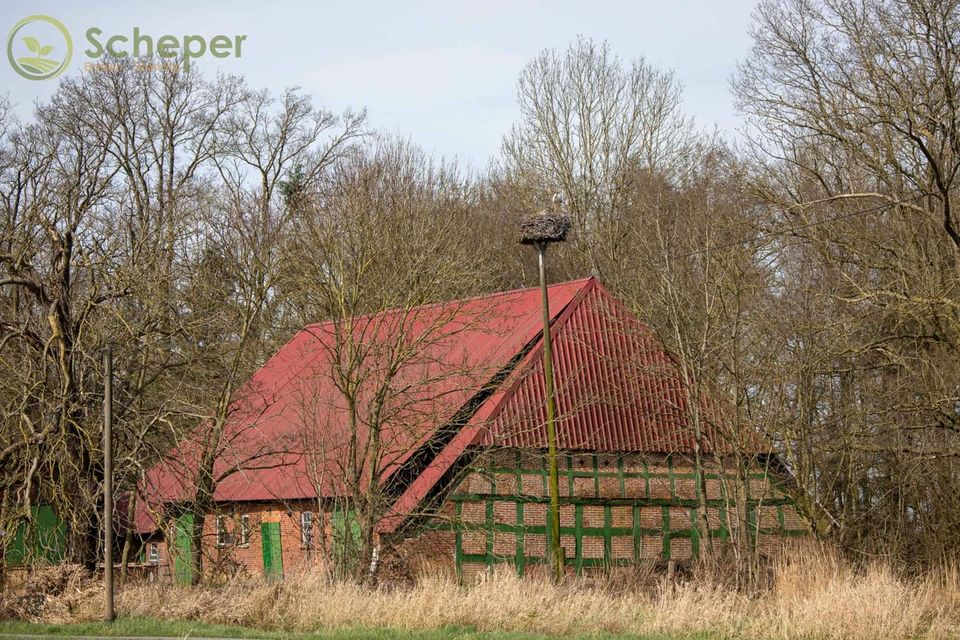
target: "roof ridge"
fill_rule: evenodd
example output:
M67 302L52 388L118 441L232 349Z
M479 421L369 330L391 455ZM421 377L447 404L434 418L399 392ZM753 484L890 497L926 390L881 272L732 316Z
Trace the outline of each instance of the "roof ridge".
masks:
M268 363L281 353L301 335L306 333L316 340L322 340L321 336L311 330L329 326L335 320L328 320L304 325L285 343L272 355L264 361L246 382L242 386L252 383ZM461 302L484 300L526 291L532 291L540 287L527 287L507 291L487 293L471 298L457 299L432 303L409 309L424 309ZM273 390L274 395L278 393L314 361L320 356L315 353L312 357L304 359L296 370L292 371ZM594 277L590 276L582 278L548 285L548 288L584 283L584 285L592 281L600 282ZM387 315L402 310L398 308L375 313L350 317L354 319L371 318L381 315ZM557 311L551 310L551 315L555 317L559 315L567 305Z
M538 290L540 286L532 286L513 289L505 291L492 292L465 298L458 298L442 301L437 301L411 307L405 311L422 310L458 303L464 303L480 301L530 291ZM353 319L373 318L377 316L393 314L404 310L401 306L374 312L349 317ZM548 285L548 289L588 282L597 279L593 276L580 278ZM302 330L314 327L320 327L328 325L337 320L329 319L303 325Z

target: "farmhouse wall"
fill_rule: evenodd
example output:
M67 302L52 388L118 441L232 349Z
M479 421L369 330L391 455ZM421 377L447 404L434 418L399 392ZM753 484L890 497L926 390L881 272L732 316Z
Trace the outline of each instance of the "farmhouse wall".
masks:
M762 554L772 554L786 542L808 535L809 530L780 478L758 462L749 469L747 485L736 481L733 469L722 460L710 459L705 465L708 537L704 537L696 530L700 507L699 491L692 460L678 455L591 453L560 454L561 536L569 572L588 573L648 560L689 560L701 553L722 551L741 527ZM512 564L521 575L542 570L547 558L547 473L545 457L541 452L507 448L480 456L466 472L447 501L444 514L434 520L418 535L412 535L398 544L400 554L424 564L449 564L467 581L502 564Z
M328 550L331 537L331 511L318 512L316 500L267 503L261 502L237 502L218 505L217 511L205 518L203 540L204 572L209 576L225 576L243 573L254 575L263 574L265 570L263 556L261 525L265 522L279 523L281 542L282 568L285 575L306 569L322 562ZM163 538L147 542L144 559L149 560L149 545L157 544L158 558L156 574L161 580L172 580L175 574L173 548L167 543L174 537L168 532ZM301 514L305 511L314 513L314 531L313 542L308 548L302 541ZM225 518L227 541L219 540L217 532L217 515ZM249 539L244 542L241 538L241 529L244 515L249 523ZM318 535L322 527L323 535Z

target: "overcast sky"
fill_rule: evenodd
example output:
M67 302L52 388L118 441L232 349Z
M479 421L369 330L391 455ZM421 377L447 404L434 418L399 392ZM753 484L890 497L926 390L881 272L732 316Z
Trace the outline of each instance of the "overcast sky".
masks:
M252 86L277 90L298 85L314 96L317 104L336 110L367 107L373 127L409 136L431 153L457 158L472 167L481 167L498 152L501 139L517 116L515 83L524 65L544 48L563 48L579 34L609 43L615 53L625 60L642 57L660 67L674 69L685 88L685 108L702 126L732 133L738 125L729 90L729 78L749 47L748 29L755 2L746 0L679 2L649 1L515 2L394 1L370 2L270 2L266 0L129 2L6 0L0 6L0 33L6 35L19 20L33 14L45 14L62 21L72 35L75 51L66 75L81 72L86 29L97 26L105 34L131 34L134 27L149 35L246 35L240 59L203 59L200 66L206 71L244 74ZM22 117L29 114L35 100L48 98L58 80L33 81L22 78L3 60L0 66L0 81Z

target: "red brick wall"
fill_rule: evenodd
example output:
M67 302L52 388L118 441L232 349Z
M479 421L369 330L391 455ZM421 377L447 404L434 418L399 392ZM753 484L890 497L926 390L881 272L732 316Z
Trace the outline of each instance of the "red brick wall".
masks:
M280 523L282 557L284 574L288 574L322 563L331 538L330 512L317 512L316 501L302 501L280 503L234 503L219 505L218 511L205 517L203 539L204 572L208 575L228 575L239 571L257 576L264 571L262 555L261 532L261 522L276 522ZM173 576L173 558L167 542L161 539L155 542L159 545L160 559L157 574L161 579L170 580ZM305 548L302 542L300 521L302 511L314 511L314 543L311 549ZM221 546L217 544L216 515L227 516L227 531L235 534L235 543ZM240 524L243 514L249 517L250 531L249 544L240 545ZM320 538L321 525L324 533Z
M610 528L625 530L611 536L608 553L603 535L582 535L580 557L587 562L631 562L638 552L641 559L663 558L665 518L669 519L668 532L681 532L681 537L670 536L670 558L680 560L693 557L694 545L688 534L693 524L691 502L697 498L696 480L681 476L694 473L691 461L657 455L609 455L576 454L560 457L560 500L579 499L582 528L603 529L609 510ZM390 554L396 554L411 574L452 571L456 565L457 532L459 528L462 554L485 555L490 543L494 557L504 561L516 561L518 532L497 530L489 538L485 529L488 501L491 505L494 525L519 525L517 497L523 497L522 527L544 527L548 508L542 500L547 496L543 457L535 452L502 450L479 457L455 488L430 526L391 544ZM217 546L215 513L205 519L203 548L206 572L226 574L236 571L263 574L260 526L263 521L280 522L284 574L323 563L331 541L330 512L319 513L314 500L295 503L237 503L221 506L218 512L229 517L227 529L239 531L240 517L245 514L250 518L250 544ZM784 503L783 489L763 478L752 478L749 484L749 504L761 503L752 509L761 529L771 529L756 540L761 552L774 551L786 539L776 532L807 530L807 525L793 507ZM717 461L710 461L705 471L720 476L706 479L706 497L716 501L729 494L733 508L724 514L726 503L708 506L707 517L710 529L720 530L724 515L731 531L744 527L744 492L728 473L721 474ZM523 556L540 559L546 556L546 535L532 531L523 533ZM304 510L314 511L315 548L308 552L301 543L300 516ZM169 579L173 574L171 556L162 541L159 577ZM575 504L561 504L561 527L576 527ZM460 567L464 578L488 571L489 565L463 561ZM565 532L560 537L568 558L574 555L576 538ZM633 533L635 510L642 532L635 541ZM530 563L525 573L535 573L542 568ZM781 501L772 505L764 505L763 500ZM762 474L763 470L755 467L750 473ZM722 547L722 541L714 540L716 549ZM322 523L323 537L317 538Z
M699 503L695 478L692 460L660 455L607 455L575 454L560 457L560 500L579 499L582 529L604 529L608 517L610 528L624 533L612 533L608 544L603 535L586 534L581 537L580 555L585 573L590 564L613 564L633 561L638 552L641 559L660 559L668 548L670 559L686 560L694 557L694 509ZM460 501L460 516L447 531L433 531L398 543L402 555L433 566L444 562L450 570L455 563L456 529L460 528L461 552L466 555L485 556L490 548L495 561L516 562L519 529L542 527L546 522L547 504L529 500L547 497L544 463L540 453L505 449L479 457L453 491L453 498L445 504L446 515L433 524L449 522L453 504ZM733 532L745 526L746 510L736 505L748 504L761 530L756 542L761 552L772 552L808 526L789 501L780 482L772 482L760 466L748 472L759 477L749 479L749 500L744 499L747 489L735 480L732 468L723 469L717 460L705 463L706 474L717 476L706 480L706 498L717 501L706 509L708 527L718 535L722 529ZM523 555L538 559L546 556L546 535L529 530L523 533ZM465 579L489 570L490 556L483 562L464 559L460 568ZM576 527L574 504L561 504L561 527ZM517 531L486 531L488 503L492 510L492 524L513 526ZM574 555L576 540L573 534L560 534L568 559ZM700 551L723 548L726 543L718 538L699 540ZM642 530L652 530L634 538L634 508ZM523 503L523 521L517 517L517 496ZM670 532L669 544L664 544L664 532ZM626 477L633 473L644 477Z

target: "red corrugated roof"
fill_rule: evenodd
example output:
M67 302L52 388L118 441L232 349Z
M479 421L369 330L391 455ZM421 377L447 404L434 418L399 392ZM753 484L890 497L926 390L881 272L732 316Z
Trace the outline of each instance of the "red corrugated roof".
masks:
M667 354L654 334L631 314L595 280L585 291L578 303L567 308L555 325L553 335L557 414L557 436L559 449L622 452L693 452L694 432L690 425L687 396L676 361ZM537 448L547 448L542 341L511 381L507 395L494 412L479 443L485 445ZM713 411L701 405L701 420L706 430L703 442L705 453L711 453L718 443L726 451L725 441L718 438L713 425Z
M595 279L590 279L564 311L554 315L551 329L556 386L558 447L563 450L627 452L693 453L694 435L688 418L687 399L677 362L666 352L651 330L640 322ZM411 484L379 526L381 532L392 531L404 521L469 446L501 446L546 449L545 387L543 377L543 348L541 339L496 393L489 398L466 427ZM728 441L719 433L715 409L704 399L699 406L704 433L704 453L727 453L731 450ZM747 449L768 452L769 446L758 437L747 438Z
M379 477L386 479L422 444L526 347L536 340L541 328L540 294L538 289L527 289L357 318L338 324L327 322L308 326L293 337L236 394L218 453L215 474L228 476L218 484L214 497L218 501L294 499L316 497L316 486L324 496L344 495L342 465L349 461L349 434L344 397L335 384L333 368L339 358L344 360L344 336L351 335L363 365L354 369L374 380L384 380L383 363L397 360L386 355L387 350L406 349L413 354L394 375L393 389L404 389L403 400L392 403L381 437L387 452ZM151 504L184 500L192 493L200 450L199 444L210 431L207 423L148 473L143 490ZM586 278L549 287L551 307L559 314L590 281ZM359 438L367 438L368 430L360 424ZM227 475L235 466L238 472Z
M394 403L383 431L389 454L378 475L386 480L498 375L509 371L508 377L489 393L460 430L445 441L437 454L406 487L379 528L391 532L412 512L469 446L495 445L545 448L540 289L528 289L354 319L348 326L356 343L370 349L364 371L373 379L382 379L383 349L408 348L417 353L396 375L394 389L404 388L406 401ZM557 389L559 446L564 449L636 452L691 452L694 443L687 419L687 405L677 366L651 332L592 278L549 287ZM332 377L338 326L328 322L306 327L265 364L237 394L216 469L220 474L235 466L240 469L218 484L215 499L219 501L270 500L316 497L316 484L323 496L348 495L342 470L350 446L345 405ZM189 495L198 449L191 441L150 472L145 486L151 503L175 501ZM706 426L707 451L725 451L709 406L700 406ZM766 446L756 439L753 448Z

